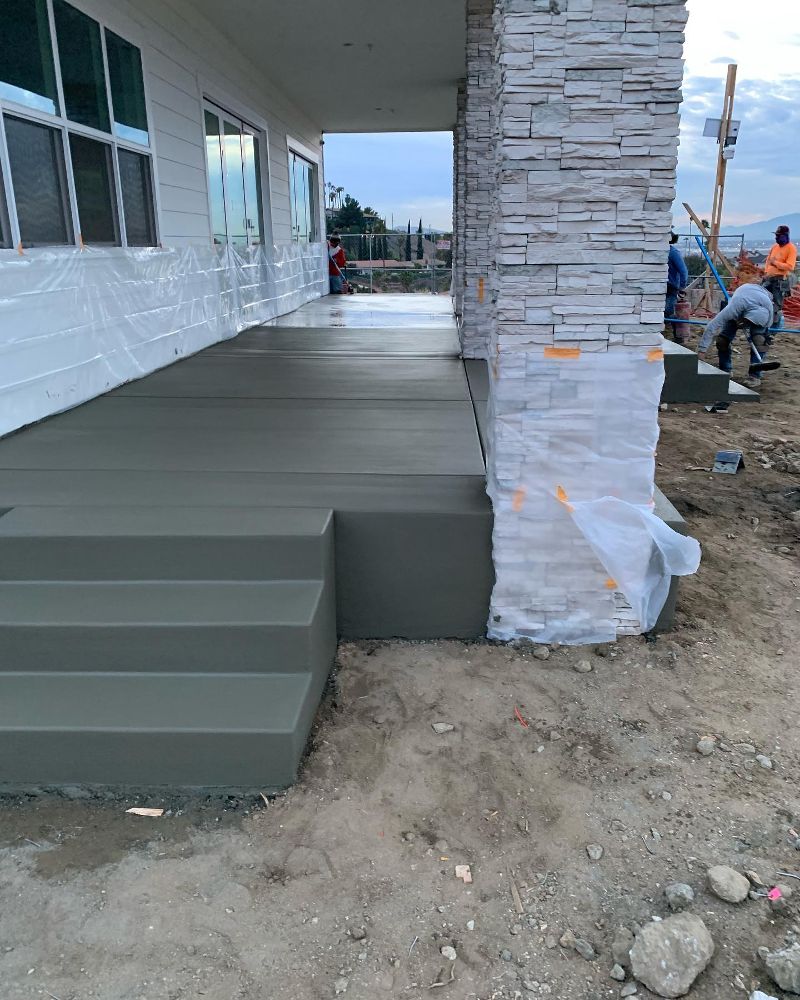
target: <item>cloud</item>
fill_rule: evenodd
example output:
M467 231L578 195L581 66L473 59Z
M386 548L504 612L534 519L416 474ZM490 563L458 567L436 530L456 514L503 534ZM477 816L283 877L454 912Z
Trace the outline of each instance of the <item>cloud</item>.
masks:
M738 81L733 117L742 121L734 159L728 165L724 219L726 224L738 224L800 210L800 190L794 166L800 154L800 36L776 33L775 24L794 23L797 13L796 0L772 0L769 20L753 18L750 0L728 0L724 28L707 0L689 0L690 15L686 35L686 62L678 176L678 197L675 209L676 223L683 214L681 201L688 201L697 212L706 216L711 212L718 148L714 139L702 136L705 119L721 115L725 78L719 64L738 61ZM725 57L718 55L720 51L732 53Z

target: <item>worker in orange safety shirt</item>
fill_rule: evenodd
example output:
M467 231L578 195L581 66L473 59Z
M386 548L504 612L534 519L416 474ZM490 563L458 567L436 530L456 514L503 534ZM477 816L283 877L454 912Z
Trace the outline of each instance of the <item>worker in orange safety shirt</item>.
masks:
M797 247L790 242L790 231L787 225L779 225L775 233L775 244L771 249L765 263L763 285L773 295L774 307L773 326L778 327L783 325L783 301L791 292L789 277L795 270L797 263Z

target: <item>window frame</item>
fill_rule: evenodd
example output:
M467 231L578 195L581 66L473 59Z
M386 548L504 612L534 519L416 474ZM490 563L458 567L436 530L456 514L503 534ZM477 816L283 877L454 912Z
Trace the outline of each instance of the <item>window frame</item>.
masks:
M118 155L118 149L124 149L147 157L153 201L154 246L161 247L160 205L152 108L147 76L147 50L145 44L131 32L109 20L89 3L78 0L66 0L75 8L98 23L100 32L106 97L110 120L108 133L70 120L66 116L60 59L52 0L46 0L50 38L55 68L56 91L60 113L56 115L0 97L0 192L5 191L5 210L9 223L12 247L20 247L21 239L5 132L5 114L54 128L61 133L67 188L63 195L69 206L74 246L83 246L69 141L70 133L105 143L111 147L112 177L118 230L120 239L118 244L97 244L98 248L109 250L128 247ZM108 61L106 29L138 48L141 57L143 85L148 128L148 143L144 144L118 136L114 131L114 112ZM53 248L61 248L64 244L54 244ZM130 249L147 249L138 245Z
M320 194L321 162L320 155L304 144L287 135L286 139L287 148L288 181L289 201L289 225L291 242L302 244L319 243L323 238L323 231ZM300 240L294 232L293 218L294 210L292 203L292 182L294 158L300 158L311 166L314 198L310 208L313 214L313 238L307 242Z
M249 230L247 234L247 249L261 246L266 247L272 244L271 179L269 168L269 137L266 123L258 124L258 116L251 114L245 115L229 110L229 102L216 100L204 92L201 104L203 157L209 218L209 238L214 246L213 217L214 207L212 201L211 180L207 153L205 116L207 112L215 116L223 130L225 120L240 127L240 136L244 131L254 137L258 146L258 170L257 175L260 203L257 207L261 229L261 243L251 242ZM225 175L225 156L223 147L221 161L224 210L226 218L226 246L230 245L228 190Z

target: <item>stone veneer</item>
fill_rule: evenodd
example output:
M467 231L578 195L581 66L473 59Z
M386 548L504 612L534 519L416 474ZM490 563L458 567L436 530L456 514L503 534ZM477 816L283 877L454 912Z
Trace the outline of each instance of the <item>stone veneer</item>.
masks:
M670 214L675 188L685 0L496 0L493 6L494 75L486 69L485 4L469 3L466 105L466 175L464 243L464 354L482 357L482 336L489 321L490 380L489 484L495 510L494 558L497 580L492 601L489 633L501 638L524 635L549 641L587 641L614 637L614 597L600 563L554 494L560 484L576 499L595 499L610 492L632 503L648 503L653 485L658 393L663 373L661 338ZM492 273L484 304L476 301L476 278L483 273L485 236L490 235ZM488 126L492 127L493 158L486 155ZM489 212L489 235L482 230ZM494 171L487 190L487 169Z
M494 0L467 0L467 72L465 91L464 120L465 126L464 163L463 284L463 311L461 333L462 354L468 358L486 358L491 315L490 286L491 249L490 244L491 201L493 185L494 126L493 122L495 69L492 24Z

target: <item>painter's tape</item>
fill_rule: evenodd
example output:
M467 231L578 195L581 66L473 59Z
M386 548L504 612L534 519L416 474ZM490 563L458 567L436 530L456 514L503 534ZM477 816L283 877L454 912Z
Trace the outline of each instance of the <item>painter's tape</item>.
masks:
M562 359L578 359L581 354L580 348L573 348L549 346L544 348L544 355L547 358Z
M556 489L556 496L559 502L563 504L570 512L574 511L573 505L569 502L567 493L561 485L558 485Z

